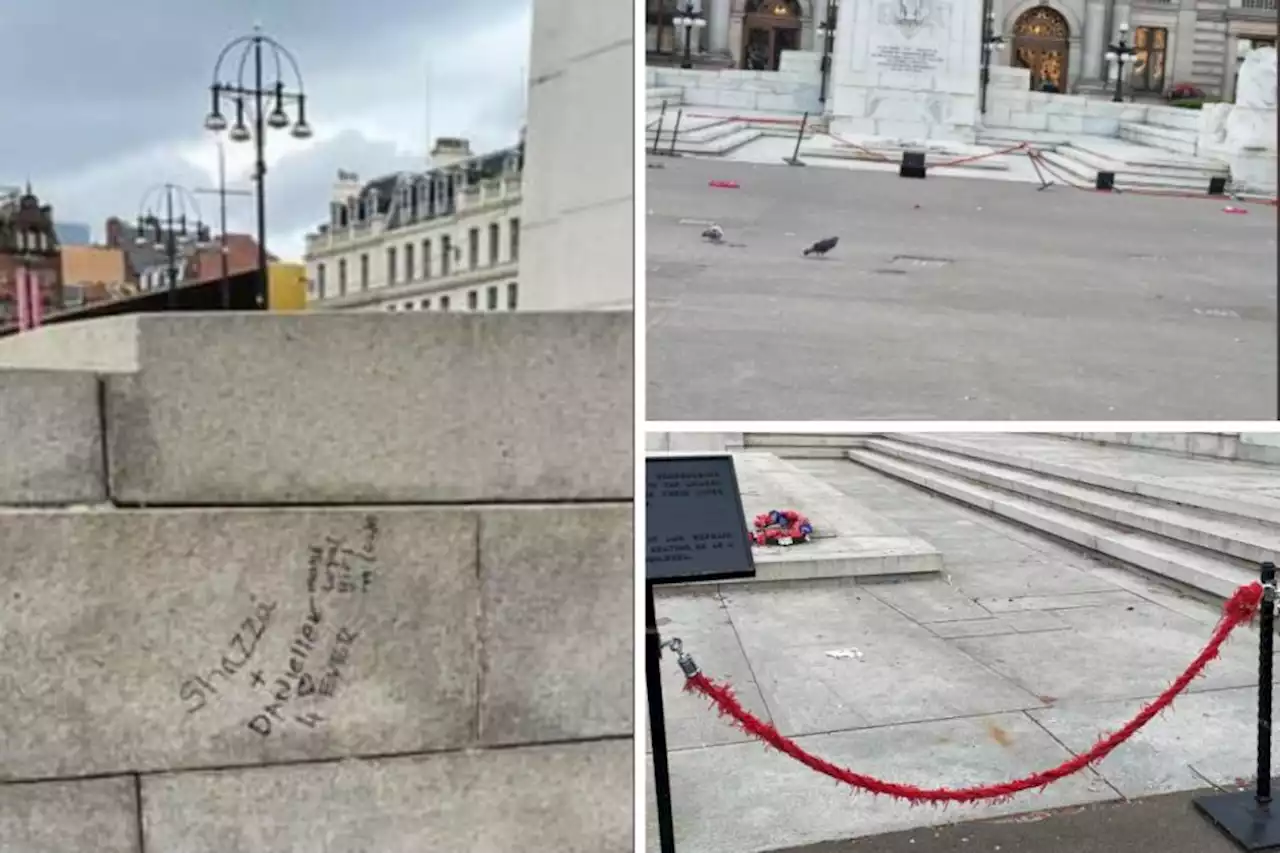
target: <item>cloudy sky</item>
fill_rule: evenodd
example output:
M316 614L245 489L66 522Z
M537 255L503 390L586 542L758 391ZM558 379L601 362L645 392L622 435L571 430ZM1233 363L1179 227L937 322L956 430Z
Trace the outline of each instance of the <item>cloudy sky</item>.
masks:
M5 33L5 66L23 71L0 88L0 113L7 127L0 137L0 186L19 186L28 178L59 221L87 223L100 240L106 216L134 219L150 186L165 181L193 188L217 188L217 142L203 127L215 62L223 45L259 24L296 56L315 136L302 144L283 131L271 131L267 147L268 242L274 252L293 259L301 255L302 235L326 217L331 185L338 169L354 170L363 178L424 165L430 137L469 136L476 151L515 143L523 120L531 0L73 0L0 0L0 29ZM226 143L229 187L249 190L253 145ZM254 233L253 201L249 196L229 199L230 230ZM201 213L216 226L218 198L200 195Z

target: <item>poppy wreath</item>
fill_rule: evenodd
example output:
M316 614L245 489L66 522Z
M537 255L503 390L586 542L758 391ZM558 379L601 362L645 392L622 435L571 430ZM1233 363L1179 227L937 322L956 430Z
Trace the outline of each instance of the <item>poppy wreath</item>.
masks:
M806 516L792 510L774 510L755 517L753 527L749 534L753 543L757 545L772 545L787 546L802 542L810 542L813 528Z

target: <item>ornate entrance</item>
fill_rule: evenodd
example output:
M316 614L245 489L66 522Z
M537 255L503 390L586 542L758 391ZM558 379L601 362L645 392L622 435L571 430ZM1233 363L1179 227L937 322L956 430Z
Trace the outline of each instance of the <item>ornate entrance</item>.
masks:
M1031 90L1044 91L1047 83L1053 88L1049 91L1067 92L1068 77L1069 27L1064 17L1052 8L1045 6L1037 6L1021 14L1015 22L1013 29L1013 65L1031 70Z
M742 67L749 70L778 70L781 51L800 49L801 19L805 13L797 0L748 0L745 11L743 31L744 35L742 59Z

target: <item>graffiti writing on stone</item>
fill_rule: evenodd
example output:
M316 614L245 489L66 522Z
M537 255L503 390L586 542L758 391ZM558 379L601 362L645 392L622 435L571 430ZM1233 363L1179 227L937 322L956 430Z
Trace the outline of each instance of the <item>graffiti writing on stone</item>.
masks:
M259 736L267 737L292 722L311 729L324 722L323 705L337 694L346 674L353 648L360 636L358 615L339 615L352 607L341 605L353 595L367 593L376 578L380 529L376 517L366 515L357 534L350 536L330 535L308 549L306 564L306 613L296 626L289 642L286 661L270 683L264 678L254 684L267 694L258 712L245 725Z
M277 606L276 602L257 602L253 615L243 620L239 629L227 643L227 650L216 665L201 675L192 676L183 681L179 688L179 697L182 702L189 703L186 709L188 714L195 713L206 707L211 699L219 695L219 685L225 687L253 658L262 637L270 625Z

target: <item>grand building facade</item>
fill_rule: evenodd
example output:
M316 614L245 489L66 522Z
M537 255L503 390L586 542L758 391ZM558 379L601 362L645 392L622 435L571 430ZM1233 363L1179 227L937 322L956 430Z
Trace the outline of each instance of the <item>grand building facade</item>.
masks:
M475 156L466 139L444 138L437 140L432 152L433 167L422 172L391 174L365 182L351 172L340 172L334 185L328 220L306 238L305 259L308 281L308 305L313 308L400 311L510 311L519 308L520 207L525 144Z
M1001 64L1030 68L1033 87L1049 83L1060 92L1085 92L1106 87L1111 71L1103 58L1123 21L1130 26L1129 43L1138 50L1130 82L1134 95L1158 97L1178 84L1192 84L1212 97L1232 98L1240 60L1249 48L1277 44L1277 0L993 0L998 28L1008 40ZM647 0L647 57L651 64L671 64L683 58L685 29L674 22L684 15L703 17L707 25L693 29L691 52L699 66L777 71L782 50L823 51L822 27L835 0Z

